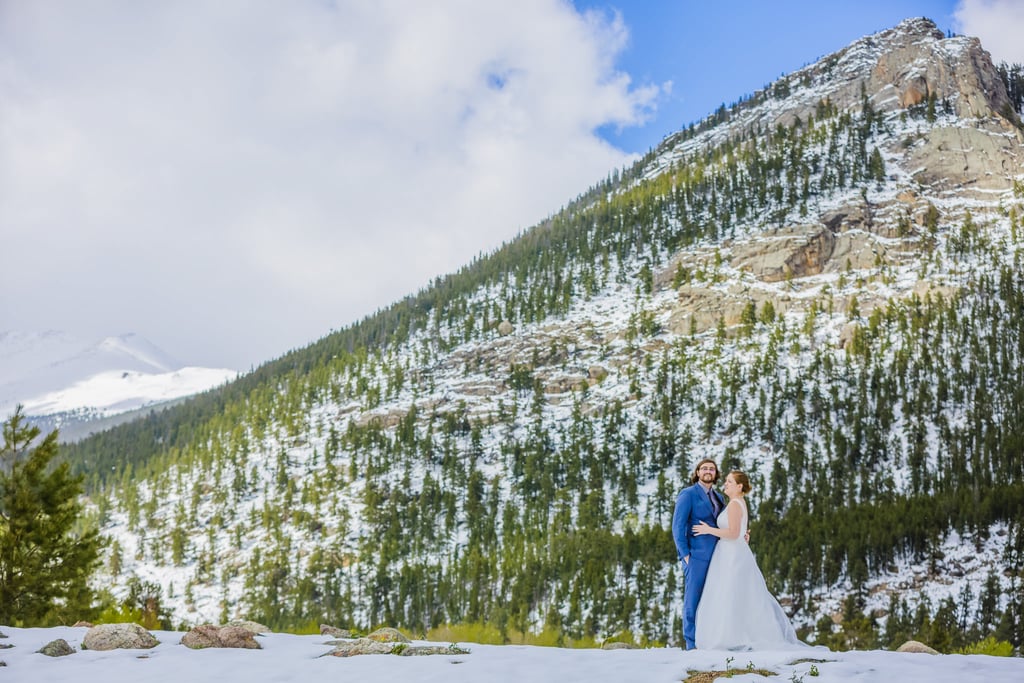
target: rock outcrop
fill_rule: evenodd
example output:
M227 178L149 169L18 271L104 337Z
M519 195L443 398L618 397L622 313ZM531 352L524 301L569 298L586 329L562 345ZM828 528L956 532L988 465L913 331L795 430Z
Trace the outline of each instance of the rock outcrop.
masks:
M255 640L256 633L249 629L242 626L218 626L210 624L204 624L196 627L184 635L181 640L181 644L192 649L219 648L262 649L260 644Z
M939 189L950 189L961 185L981 190L1006 190L1012 188L1012 178L1024 165L1024 156L1018 142L999 131L991 131L980 128L956 127L940 127L932 130L917 144L910 149L907 167L917 169L913 177L919 183Z
M771 88L771 95L759 93L763 97L777 98L784 92L788 106L783 108L753 107L737 114L738 127L750 132L774 129L778 126L790 127L815 116L822 102L826 100L839 109L859 109L866 98L874 109L882 112L904 110L910 107L935 107L939 113L947 109L963 118L992 119L992 128L1024 142L1024 131L1018 128L1009 97L989 54L976 38L964 36L946 37L930 19L907 19L895 27L863 38L817 62L780 79ZM671 148L680 141L674 136L663 141L661 149Z
M382 629L366 637L350 640L333 641L326 643L335 647L323 656L347 657L362 655L396 655L401 656L460 655L469 654L469 650L460 648L453 644L447 646L435 645L411 645L409 641L379 641L372 638L375 634L379 637L405 637L394 629ZM379 631L386 631L382 635Z
M764 233L756 238L734 246L731 264L734 268L750 272L759 279L766 282L776 282L795 277L802 277L821 273L832 254L836 240L831 230L822 225L801 225Z
M857 108L865 95L877 110L888 111L920 106L948 107L959 116L967 118L1001 117L1011 107L1008 95L989 54L975 37L959 36L948 38L927 18L907 19L895 27L861 39L815 64L795 72L788 77L788 83L830 83L828 99L840 108ZM807 120L817 102L819 94L808 98L805 109L794 108L779 114L773 125L790 125L798 119Z
M148 649L156 646L160 643L151 633L138 624L128 623L119 623L115 624L103 624L90 628L85 635L82 646L85 649L102 651L116 649Z
M366 638L373 641L384 643L409 643L412 641L409 638L396 629L388 627L383 627L367 635Z
M926 19L912 19L878 35L877 40L887 42L887 48L877 59L867 84L868 91L874 93L883 107L895 98L894 105L905 107L919 105L932 96L939 101L948 101L959 116L969 118L983 117L999 112L1009 104L1009 99L988 52L983 49L978 39L964 36L947 39L934 23ZM874 37L861 39L868 42Z
M350 630L338 628L327 624L320 624L320 631L321 635L329 636L334 638L345 639L351 639L353 635Z
M918 641L911 640L904 643L897 650L897 652L910 653L923 653L935 655L941 654L934 649Z
M347 657L360 655L377 654L392 654L396 646L396 643L388 642L381 642L367 638L361 638L349 641L338 641L330 643L335 648L323 656Z
M74 648L63 639L56 639L46 644L36 652L51 657L58 657L70 655L75 653Z
M232 620L223 626L232 627L240 627L245 629L256 635L266 634L271 632L270 628L260 623L248 620Z

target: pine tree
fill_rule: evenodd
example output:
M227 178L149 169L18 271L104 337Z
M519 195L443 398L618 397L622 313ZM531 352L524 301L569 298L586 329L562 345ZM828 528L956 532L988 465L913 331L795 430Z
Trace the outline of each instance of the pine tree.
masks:
M79 618L93 600L87 579L97 565L101 541L97 530L75 531L83 507L78 500L82 483L81 477L72 477L67 463L51 466L58 452L56 430L39 441L40 428L26 424L20 406L3 425L3 447L0 451L0 623L19 625L45 624Z

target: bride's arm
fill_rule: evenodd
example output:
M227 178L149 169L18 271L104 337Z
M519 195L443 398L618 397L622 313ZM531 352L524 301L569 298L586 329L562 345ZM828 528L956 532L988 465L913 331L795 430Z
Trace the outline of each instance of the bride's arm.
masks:
M729 503L727 507L728 523L728 528L720 528L712 527L705 522L693 526L693 531L694 535L698 535L710 534L726 540L736 540L739 536L739 530L742 517L742 509L738 502L734 500Z

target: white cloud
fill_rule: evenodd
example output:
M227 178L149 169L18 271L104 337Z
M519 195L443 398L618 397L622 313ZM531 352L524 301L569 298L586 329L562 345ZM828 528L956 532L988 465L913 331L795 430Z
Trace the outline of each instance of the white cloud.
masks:
M958 32L980 38L984 48L988 50L997 64L1001 62L1024 64L1024 0L960 0L954 13L955 20L958 24Z
M660 88L632 83L614 64L628 36L619 16L576 13L569 3L559 0L408 2L64 2L0 3L0 228L6 260L0 279L5 294L0 328L59 328L103 334L137 331L187 362L236 367L268 359L357 319L456 268L533 224L630 158L595 135L596 127L638 125L650 114Z

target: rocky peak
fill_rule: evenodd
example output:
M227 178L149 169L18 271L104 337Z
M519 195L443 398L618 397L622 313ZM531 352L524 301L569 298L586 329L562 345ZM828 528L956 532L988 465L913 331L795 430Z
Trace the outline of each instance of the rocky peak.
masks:
M806 122L826 99L840 110L860 110L866 97L875 110L885 112L927 105L930 99L940 108L949 107L960 119L989 119L1000 132L1011 132L1024 142L1024 133L1015 127L1016 117L1004 85L988 53L977 38L965 36L946 37L930 19L912 17L890 29L864 37L802 69L781 78L746 101L733 107L726 125L702 126L705 130L696 136L678 135L667 138L659 151L683 152L719 143L730 136L755 134L759 131Z
M699 155L727 140L756 139L781 126L804 129L812 118L820 126L823 101L830 103L826 111L860 112L867 104L888 123L869 143L885 158L886 180L863 186L859 198L853 190L831 194L828 200L778 221L749 222L730 239L714 246L714 257L733 270L724 284L703 281L674 287L678 296L667 327L678 334L702 333L724 322L726 328L738 324L752 302L759 311L769 302L776 313L806 309L813 301L806 294L822 286L822 276L857 273L867 282L876 268L907 268L916 261L922 248L919 230L931 201L938 194L974 201L1011 189L1024 160L1024 140L1001 78L978 39L965 36L946 37L930 19L913 17L886 31L864 37L773 84L745 103L734 107L721 126L704 126L695 134L670 137L648 170L648 178L659 174L669 161L682 160L696 151ZM707 253L691 250L677 255L658 279L666 285L677 272L701 272L713 258ZM862 314L892 298L897 288L860 287L855 296ZM907 296L933 290L948 294L943 285L915 280L908 275L901 291ZM833 297L837 310L846 310L854 296L849 292Z
M863 42L869 45L877 43L879 50L865 87L876 106L885 109L903 108L920 104L932 97L939 101L948 101L957 115L966 118L982 118L1001 113L1010 103L1003 82L999 77L990 55L976 38L964 36L945 38L932 21L925 19L911 19L873 39L869 37L855 43L849 50Z
M926 103L929 98L948 104L958 116L965 118L984 118L994 115L1004 115L1010 104L1005 88L988 53L977 38L964 36L946 37L931 20L924 18L907 19L891 29L859 39L847 47L790 76L790 81L818 86L839 108L856 107L865 93L877 109L888 111Z

